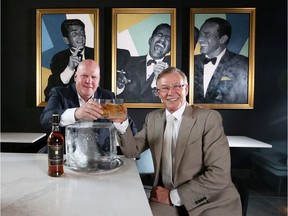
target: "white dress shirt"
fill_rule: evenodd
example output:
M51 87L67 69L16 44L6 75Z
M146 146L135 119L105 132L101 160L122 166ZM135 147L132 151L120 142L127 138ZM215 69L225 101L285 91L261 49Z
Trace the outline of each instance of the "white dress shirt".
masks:
M147 65L148 61L150 60L154 60L148 53L146 59L146 79L147 81L152 74L153 74L154 68L156 64L154 63L153 63L148 66ZM156 63L157 63L163 60L164 58L160 59L155 60L156 61Z
M156 61L156 64L154 63L153 63L150 65L146 67L146 79L147 81L152 74L153 74L155 65L158 63L159 62L163 61L164 57L161 59L154 60ZM151 84L151 88L157 87L156 86L156 78L155 76ZM146 62L146 66L149 60L153 60L151 56L148 54L147 53Z
M209 84L216 69L222 57L225 53L226 49L224 49L217 57L216 63L214 64L211 62L210 62L206 64L204 64L204 73L203 82L204 96L204 98L207 91Z
M175 117L174 122L173 139L172 152L173 164L174 166L175 157L174 153L175 153L176 146L179 130L181 124L182 118L182 116L188 103L185 103L182 107L172 114ZM170 192L170 199L173 205L178 206L182 205L182 203L178 193L177 189L172 189ZM166 116L170 114L168 110L166 110Z
M64 111L60 118L59 126L64 127L68 125L72 124L76 122L75 116L75 112L77 108L78 107L74 108L69 108ZM80 107L85 103L85 100L81 98L81 96L77 93L78 94L78 98ZM92 97L93 99L93 96Z

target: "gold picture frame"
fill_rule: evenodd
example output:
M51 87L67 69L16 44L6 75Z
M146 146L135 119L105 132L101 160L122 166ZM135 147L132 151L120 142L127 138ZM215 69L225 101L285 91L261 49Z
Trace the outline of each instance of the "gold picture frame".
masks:
M84 53L85 51L85 58L87 58L86 50L90 49L90 54L91 58L98 62L99 60L99 8L82 8L76 9L70 8L72 9L36 9L36 107L46 107L45 93L46 95L50 92L45 90L49 79L51 74L55 74L53 73L50 67L51 61L54 55L61 52L65 50L69 50L69 47L65 44L63 40L63 36L61 32L61 24L64 20L69 19L75 19L80 20L85 24L86 43ZM49 87L53 86L53 82L50 86ZM69 57L65 57L65 59Z
M254 82L255 36L255 24L256 8L190 8L190 78L189 103L205 107L216 109L254 109ZM227 45L225 54L222 53L223 57L216 62L216 69L211 65L205 65L205 71L209 66L212 71L211 77L207 79L206 72L204 74L204 65L203 60L205 56L209 55L209 46L208 37L213 38L213 33L207 31L208 25L200 33L200 29L206 20L209 19L211 27L211 18L214 24L216 19L223 19L229 22L232 27L232 31L230 40ZM237 56L242 55L243 62L236 57L225 58L228 52L236 53ZM227 34L223 36L217 36L222 39L227 38ZM207 87L206 94L203 92ZM235 68L236 64L238 68ZM219 22L217 25L220 26ZM197 39L198 34L199 38Z
M136 84L139 81L137 76L137 81L133 78L129 81L129 73L132 77L137 75L130 73L133 71L140 71L134 68L139 66L143 72L139 77L146 74L146 57L150 47L149 44L152 37L152 33L159 25L164 26L168 24L171 28L169 41L171 49L161 61L165 61L169 56L170 66L176 66L176 8L113 8L112 11L112 86L112 90L117 96L123 98L125 102L125 106L129 108L158 108L163 106L159 98L154 94L150 97L150 92L144 93L147 89L151 90L153 84L148 83L145 78L141 80L141 84ZM126 74L126 68L129 82L122 90L119 88L120 84L117 80L117 75L122 74ZM131 97L124 92L130 89L133 94ZM128 68L132 65L126 62L133 62L134 70ZM141 67L138 61L139 59L141 62ZM143 60L145 63L142 67Z

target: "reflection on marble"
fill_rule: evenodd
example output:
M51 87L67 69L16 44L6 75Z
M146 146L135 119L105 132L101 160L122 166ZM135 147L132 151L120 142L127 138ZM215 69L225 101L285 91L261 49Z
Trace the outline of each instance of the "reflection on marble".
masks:
M85 216L95 215L104 216L115 215L119 216L140 215L147 216L152 215L145 192L142 185L134 160L123 158L124 164L118 169L112 172L102 173L86 173L76 172L65 167L65 172L63 176L56 178L51 177L47 175L47 154L1 153L1 216L22 216L26 215L33 216L40 216L50 215L63 216L67 215L72 216L86 215Z
M252 148L272 148L272 146L273 145L266 143L253 139L249 137L243 136L227 136L227 137L229 144L230 147L235 147Z

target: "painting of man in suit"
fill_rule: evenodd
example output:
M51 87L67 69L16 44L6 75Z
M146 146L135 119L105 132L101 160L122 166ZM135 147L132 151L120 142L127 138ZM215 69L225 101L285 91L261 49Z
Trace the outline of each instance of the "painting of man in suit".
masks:
M198 43L200 47L200 54L194 56L194 103L207 104L244 104L248 103L248 81L249 61L248 57L231 51L228 48L228 44L230 40L232 32L232 26L228 20L218 17L212 17L205 20L205 21L201 27L198 39Z
M67 49L60 51L53 56L50 63L51 74L48 79L48 84L44 91L45 97L45 101L47 102L49 98L49 93L51 89L56 86L65 86L74 81L74 73L76 70L78 65L82 60L87 59L94 59L94 48L86 46L86 39L85 24L79 19L67 19L62 22L61 26L61 30L63 38L64 43L67 45Z
M170 66L171 62L171 58L168 54L171 50L171 26L166 23L162 23L157 25L153 32L148 41L149 47L148 53L144 55L138 56L131 56L121 70L118 67L117 72L117 93L118 97L124 98L126 103L161 103L161 102L157 94L156 83L156 79L159 73L163 70ZM118 49L117 49L117 52L124 52Z

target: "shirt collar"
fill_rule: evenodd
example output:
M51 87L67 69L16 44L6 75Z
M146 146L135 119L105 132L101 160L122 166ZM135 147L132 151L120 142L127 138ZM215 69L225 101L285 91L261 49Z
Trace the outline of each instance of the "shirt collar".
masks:
M148 54L147 53L146 62L148 62L150 60L155 60L158 64L158 62L163 61L164 57L161 59L154 59Z
M217 59L215 65L219 65L218 64L222 57L225 53L226 51L226 47L217 57L216 55ZM209 58L206 54L205 57Z
M83 48L82 52L79 54L82 54L84 57L84 52L85 48ZM70 49L70 52L73 53L73 50Z
M183 113L184 113L186 106L187 108L188 103L187 102L185 103L176 111L172 114L177 120L181 121ZM171 114L166 108L166 116Z
M79 102L79 105L82 106L86 101L81 97L79 93L77 93ZM94 93L90 98L89 100L92 99L94 99Z

